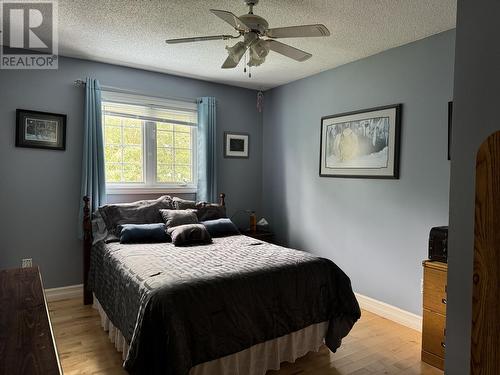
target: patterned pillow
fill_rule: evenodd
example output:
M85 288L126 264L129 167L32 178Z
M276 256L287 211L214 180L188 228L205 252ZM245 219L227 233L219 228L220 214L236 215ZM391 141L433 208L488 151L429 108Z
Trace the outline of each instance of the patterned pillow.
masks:
M172 242L175 246L183 246L199 244L205 244L212 243L212 239L210 235L204 225L200 224L186 224L173 227L167 229L167 234L171 236Z
M197 224L198 220L196 214L194 210L179 210L165 209L159 211L166 225L167 229L181 225L188 224Z

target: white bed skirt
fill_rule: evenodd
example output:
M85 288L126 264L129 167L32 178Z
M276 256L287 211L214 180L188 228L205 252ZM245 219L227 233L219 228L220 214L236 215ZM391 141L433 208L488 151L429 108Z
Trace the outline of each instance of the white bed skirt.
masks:
M189 375L265 375L268 370L278 370L282 362L292 362L312 351L318 351L323 344L325 335L328 328L328 322L321 322L281 337L258 344L234 354L223 357L197 365L191 369ZM102 307L94 295L94 306L99 312L101 319L101 325L108 334L111 341L117 350L122 353L122 357L125 361L129 347L121 332L111 323Z

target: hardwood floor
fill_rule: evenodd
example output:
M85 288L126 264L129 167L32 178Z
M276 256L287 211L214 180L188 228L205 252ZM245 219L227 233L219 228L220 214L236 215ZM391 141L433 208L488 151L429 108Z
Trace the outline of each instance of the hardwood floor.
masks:
M311 353L293 363L283 363L280 371L270 371L267 375L359 375L388 374L443 375L442 371L436 369L420 361L421 337L420 333L363 310L362 317L344 341L342 347L335 353L331 353L325 346L317 353ZM127 374L122 368L121 354L116 352L107 335L101 328L99 315L92 307L83 305L80 299L48 303L54 332L63 370L66 375L79 374Z

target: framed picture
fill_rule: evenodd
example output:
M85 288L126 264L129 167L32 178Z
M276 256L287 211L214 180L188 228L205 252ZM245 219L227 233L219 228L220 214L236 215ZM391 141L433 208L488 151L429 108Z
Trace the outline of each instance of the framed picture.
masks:
M229 158L249 158L249 134L245 133L224 132L224 157Z
M319 175L323 177L368 178L386 178L395 179L399 178L399 159L401 116L401 104L387 106L323 117L321 120L320 155Z
M67 116L63 114L57 114L44 112L16 109L16 147L20 147L39 148L57 150L65 150L66 142L66 124Z
M449 102L448 103L448 160L451 160L451 151L452 133L452 122L453 106L453 102L451 101Z

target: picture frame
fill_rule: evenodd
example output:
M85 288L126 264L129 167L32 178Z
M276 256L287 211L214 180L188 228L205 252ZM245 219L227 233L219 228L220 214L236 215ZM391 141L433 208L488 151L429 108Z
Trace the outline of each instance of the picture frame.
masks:
M224 132L224 158L249 158L249 134L247 133L228 132Z
M452 125L453 105L453 101L449 101L448 104L448 152L447 156L448 160L451 160L451 153L452 133Z
M67 115L45 112L20 109L16 109L16 134L15 147L35 148L65 151L66 145L66 129Z
M399 179L399 162L402 104L395 104L321 117L320 144L319 177L325 177L358 178Z

